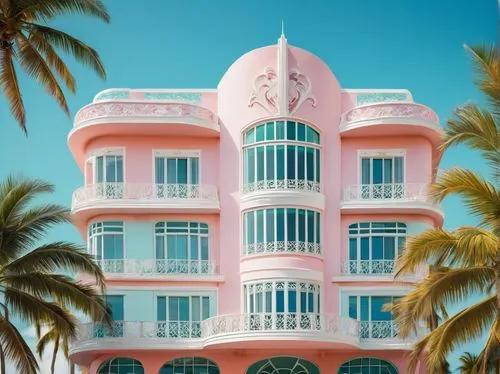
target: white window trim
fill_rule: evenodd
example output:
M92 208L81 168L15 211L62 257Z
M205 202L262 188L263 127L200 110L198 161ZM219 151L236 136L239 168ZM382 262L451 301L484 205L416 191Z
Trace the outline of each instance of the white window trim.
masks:
M122 220L117 220L114 222L122 222L123 226L123 233L122 231L123 239L123 260L127 260L127 255L126 246L127 248L126 241L126 222ZM88 249L92 249L90 248L90 240L89 231L92 224L99 223L109 222L112 221L112 222L115 220L97 220L95 221L91 221L87 226L87 245ZM95 256L96 256L96 253L92 250L89 253Z
M154 311L155 320L157 320L158 301L158 297L189 297L194 296L205 297L209 297L210 318L218 315L218 289L206 289L186 290L186 288L178 287L174 287L163 290L157 291L153 293L154 299Z
M362 185L362 158L378 158L403 157L403 184L407 183L406 182L407 165L407 155L405 149L358 149L357 152L358 185Z
M152 149L152 157L151 161L152 169L152 179L151 179L153 186L155 183L156 172L155 167L155 157L172 158L197 158L200 160L198 161L199 183L197 184L202 185L202 151L198 149L199 150L192 150L182 149L178 150L170 149Z
M123 183L126 183L126 147L111 147L109 148L102 148L91 151L85 162L84 169L84 181L85 185L95 184L96 166L96 158L100 156L122 156L122 163L123 171L122 169L123 177ZM87 175L89 164L91 169L92 174L90 184L87 177Z
M388 220L383 220L377 221L372 220L368 221L355 221L348 223L347 228L346 261L361 261L360 257L361 251L361 240L358 240L357 245L357 250L358 260L351 260L350 255L350 238L360 238L365 237L372 238L373 236L392 237L397 237L395 238L404 237L406 241L408 237L408 224L406 221ZM350 234L350 225L354 224L367 223L381 223L379 222L402 223L406 225L404 234L400 233L377 233L375 234L371 232L368 234ZM372 242L370 239L369 244L369 254L370 258L367 260L372 261ZM396 239L395 254L394 261L399 257L398 254L397 240ZM369 231L373 230L370 226ZM376 275L374 274L366 274L369 275ZM358 228L359 231L363 229Z
M360 286L353 287L346 287L340 287L338 296L339 304L339 315L341 316L348 317L349 305L349 296L397 296L397 297L406 295L406 294L415 287L404 286L382 287L358 287Z
M250 313L245 310L245 286L256 284L268 283L281 282L281 281L286 282L304 283L313 285L317 285L319 288L319 303L318 314L321 314L324 307L323 288L323 282L317 282L309 280L298 279L294 278L281 278L279 279L263 279L247 281L241 283L240 292L241 292L240 305L240 310L244 313ZM285 303L288 299L288 292L284 292L284 297ZM278 313L276 312L269 312L272 313ZM275 292L274 288L273 290L274 294ZM295 313L300 313L299 311ZM316 302L316 300L313 301Z
M156 233L156 224L162 222L166 223L171 222L184 222L188 223L188 229L189 227L189 223L193 223L204 224L208 225L208 232L207 236L208 240L208 261L213 261L214 257L212 253L212 234L211 236L212 227L211 223L205 221L191 220L178 220L173 219L169 220L154 221L152 226L153 228L152 233L154 242L153 245L155 259L156 261L156 237L160 235ZM200 237L202 237L206 234L196 234ZM166 237L168 236L168 233L164 233L163 236ZM165 260L168 260L167 256L165 251ZM200 261L205 261L203 260L197 260ZM187 260L192 260L191 258ZM190 253L187 255L190 256ZM201 247L200 250L201 252Z

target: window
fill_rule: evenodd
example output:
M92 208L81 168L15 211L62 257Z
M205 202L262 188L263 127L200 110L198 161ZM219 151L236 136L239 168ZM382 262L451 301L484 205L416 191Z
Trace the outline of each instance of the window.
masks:
M381 359L373 358L359 358L348 361L342 364L338 371L338 374L361 374L359 373L368 374L398 374L398 372L394 365L387 361Z
M393 322L392 313L389 311L384 311L384 305L396 302L401 297L397 296L349 296L349 317L361 321L360 326L361 330L360 334L361 338L370 338L374 339L393 338L397 336L397 327Z
M399 222L361 222L349 225L349 258L344 271L350 274L391 274L394 270L394 261L396 257L401 255L404 249L407 230L406 224Z
M169 362L162 366L160 370L159 374L219 374L220 372L218 367L215 363L210 360L200 357L184 357L180 358L177 358Z
M208 224L197 222L158 222L155 226L155 239L157 271L161 273L208 273L212 270L209 261L209 231Z
M364 199L381 199L402 198L405 196L404 181L404 158L401 156L395 156L393 157L362 157L361 160L361 197Z
M119 337L123 337L124 317L124 295L104 295L103 298L111 312L111 316L113 320L111 328L106 324L98 322L94 324L94 338Z
M274 357L259 361L250 366L245 374L319 374L320 372L317 366L310 361L295 357L282 356L280 357Z
M123 357L119 357L117 358L113 358L107 361L101 365L97 373L98 374L144 374L144 369L141 363L134 359Z
M159 198L194 198L200 196L200 188L199 184L200 180L199 161L199 156L179 157L172 155L179 152L173 152L171 156L164 156L159 154L155 156L155 176L156 196Z
M123 222L117 221L105 221L92 223L89 228L88 239L88 247L89 253L93 254L104 272L123 272L124 264L124 239Z
M118 154L107 154L92 157L87 162L86 167L91 167L92 173L92 179L95 191L92 192L97 196L112 199L123 197L124 188L123 184L124 180L123 161L123 156Z
M158 337L181 338L196 338L201 336L201 332L200 321L210 317L210 298L207 296L157 296L157 320L160 321L158 328Z
M276 189L294 189L309 190L319 192L320 172L320 137L318 132L305 124L293 121L277 120L258 125L246 131L243 137L243 191L247 193L257 190Z
M321 225L319 212L311 210L292 208L270 208L268 209L261 209L245 212L243 218L243 228L244 232L243 237L243 252L247 255L262 253L287 252L297 252L317 254L321 253L320 229Z

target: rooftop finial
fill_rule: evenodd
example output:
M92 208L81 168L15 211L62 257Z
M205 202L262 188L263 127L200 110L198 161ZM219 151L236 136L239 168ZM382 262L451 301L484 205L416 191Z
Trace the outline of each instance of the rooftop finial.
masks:
M284 20L282 20L281 23L281 36L284 36Z

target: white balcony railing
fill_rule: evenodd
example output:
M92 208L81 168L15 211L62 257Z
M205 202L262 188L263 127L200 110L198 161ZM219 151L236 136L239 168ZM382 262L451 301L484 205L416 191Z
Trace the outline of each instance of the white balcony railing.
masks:
M427 193L430 185L423 183L391 183L389 184L369 184L353 185L347 186L344 190L344 201L361 201L365 200L380 201L394 200L399 201L427 201L428 197Z
M201 322L202 337L207 338L220 335L239 333L263 331L268 332L281 332L285 331L296 332L316 332L326 334L341 334L357 338L359 335L359 326L358 321L350 318L314 313L249 313L245 314L237 314L221 315L209 318Z
M321 243L310 243L295 241L274 241L270 242L266 242L249 244L243 247L243 255L253 255L271 253L303 253L314 254L318 255L321 254Z
M392 321L360 321L360 339L393 339L398 338L399 329L397 325Z
M395 268L395 260L349 260L342 263L342 274L347 275L389 275L393 273Z
M402 102L392 102L390 103L373 103L353 108L342 115L341 120L341 126L345 124L370 120L395 119L405 118L424 121L439 126L439 119L436 113L429 108L421 104Z
M319 182L302 179L279 179L275 180L274 179L270 180L263 180L257 181L250 183L245 183L243 186L243 194L250 193L259 191L274 190L298 190L314 192L320 192L320 184Z
M79 325L76 341L82 341L94 339L113 338L156 338L175 339L200 338L201 335L200 322L180 321L113 321L111 327L102 323L86 323Z
M200 275L213 275L217 273L215 261L207 260L184 260L162 259L108 259L102 260L97 261L97 263L104 273L112 274L149 275L172 275L177 274Z
M216 187L211 185L187 184L167 184L109 182L111 183L98 183L84 186L74 191L72 201L73 209L79 206L93 201L114 200L127 200L167 202L170 200L181 201L202 201L218 203L218 191Z

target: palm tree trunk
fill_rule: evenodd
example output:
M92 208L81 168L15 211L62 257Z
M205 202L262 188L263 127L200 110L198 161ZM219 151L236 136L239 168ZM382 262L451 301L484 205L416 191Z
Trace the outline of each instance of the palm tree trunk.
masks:
M53 353L51 365L51 374L55 374L55 365L58 351L59 347L59 338L57 338L56 340L55 338Z
M70 374L75 374L75 365L74 363L70 363Z
M6 368L5 357L3 349L3 348L0 344L0 374L6 374Z
M496 279L496 284L497 304L498 313L500 316L500 238L498 238L497 249L497 255L495 267Z

